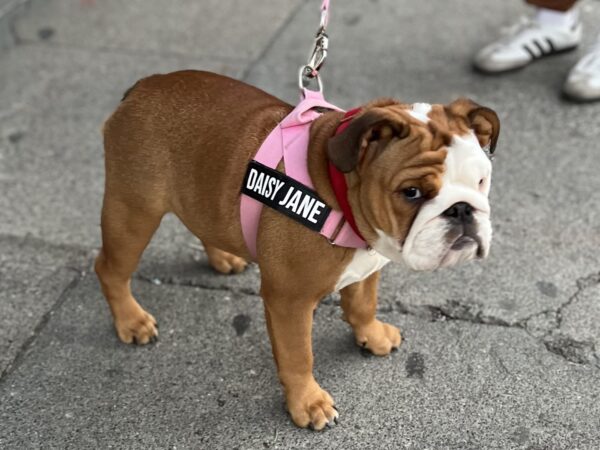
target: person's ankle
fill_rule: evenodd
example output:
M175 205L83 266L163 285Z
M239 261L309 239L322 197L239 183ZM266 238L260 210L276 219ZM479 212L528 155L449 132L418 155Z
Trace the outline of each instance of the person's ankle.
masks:
M538 8L535 15L535 21L544 26L548 26L566 28L570 28L579 23L579 8L574 7L566 11L560 11L543 8Z

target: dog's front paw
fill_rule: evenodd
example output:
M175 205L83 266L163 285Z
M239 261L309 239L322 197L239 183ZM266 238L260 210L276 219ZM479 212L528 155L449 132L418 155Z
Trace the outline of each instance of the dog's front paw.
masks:
M331 427L337 424L339 413L335 407L332 397L316 383L317 382L313 380L302 388L291 390L287 393L287 407L294 423L298 426L304 428L309 427L317 431L322 430L326 427Z
M124 313L117 313L114 323L119 339L123 342L128 344L135 343L143 345L155 340L158 336L158 326L155 318L150 314L145 311L137 303L130 307L128 312Z
M391 325L376 319L368 324L355 329L355 333L356 341L358 345L369 350L375 355L382 356L388 355L393 349L397 349L401 343L401 337L399 329Z

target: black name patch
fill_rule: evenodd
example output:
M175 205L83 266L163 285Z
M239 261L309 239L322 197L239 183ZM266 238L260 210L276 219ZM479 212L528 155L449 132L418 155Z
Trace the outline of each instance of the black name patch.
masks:
M320 199L316 192L304 185L280 172L270 168L256 161L250 161L242 187L242 193L282 213L315 231L320 231L330 212L330 208Z

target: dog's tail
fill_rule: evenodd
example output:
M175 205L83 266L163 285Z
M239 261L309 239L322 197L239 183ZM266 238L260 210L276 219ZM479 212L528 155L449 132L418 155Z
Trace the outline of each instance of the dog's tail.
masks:
M143 79L140 79L125 91L121 99L121 102L123 102L128 96L137 86Z

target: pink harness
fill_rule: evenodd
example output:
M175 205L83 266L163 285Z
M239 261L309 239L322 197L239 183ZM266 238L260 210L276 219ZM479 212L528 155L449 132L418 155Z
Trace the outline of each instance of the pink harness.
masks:
M320 107L340 111L341 109L325 101L322 93L303 88L303 97L294 110L273 129L261 146L254 160L274 170L283 158L285 169L285 174L308 187L314 189L307 167L307 156L310 127L313 121L321 115L315 108ZM320 232L331 244L343 247L354 248L367 248L367 243L357 234L346 220L342 211L332 209ZM252 257L256 259L257 253L256 242L259 222L263 204L242 193L240 210L243 235L248 249Z

